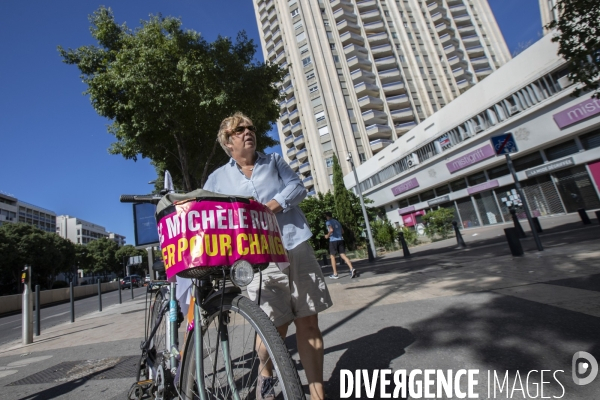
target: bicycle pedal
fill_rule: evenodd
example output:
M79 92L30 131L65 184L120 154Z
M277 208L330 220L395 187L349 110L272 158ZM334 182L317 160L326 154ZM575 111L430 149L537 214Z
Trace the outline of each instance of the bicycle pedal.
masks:
M134 383L129 390L127 399L132 400L141 400L146 395L152 398L152 392L154 385L154 380L146 380Z

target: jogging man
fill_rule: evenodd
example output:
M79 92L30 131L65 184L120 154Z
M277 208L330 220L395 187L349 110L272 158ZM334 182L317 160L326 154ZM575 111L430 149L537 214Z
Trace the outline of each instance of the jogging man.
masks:
M346 255L343 237L342 238L343 229L340 223L336 219L332 218L332 212L326 212L325 216L327 220L326 225L329 233L325 235L325 238L329 238L330 242L329 249L332 266L333 270L333 274L328 277L332 279L338 279L335 255L339 254L349 267L351 272L351 278L354 278L358 276L358 271L353 268L352 264Z

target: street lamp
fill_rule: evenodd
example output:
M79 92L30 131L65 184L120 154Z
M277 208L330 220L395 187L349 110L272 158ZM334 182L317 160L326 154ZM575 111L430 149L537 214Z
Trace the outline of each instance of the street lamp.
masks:
M358 178L351 152L349 152L347 159L350 163L352 168L358 192L362 210L367 232L369 243L369 247L371 251L369 253L369 261L371 262L375 259L376 255L376 250L373 239L367 213L366 210L363 197Z

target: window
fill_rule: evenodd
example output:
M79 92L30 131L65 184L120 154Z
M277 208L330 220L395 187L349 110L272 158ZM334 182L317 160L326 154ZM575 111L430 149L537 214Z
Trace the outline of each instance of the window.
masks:
M316 77L315 76L314 72L310 72L306 75L306 79L309 80L312 78Z
M390 17L390 15L389 11L384 11L384 15L387 17Z
M333 57L335 63L339 63L339 56L335 55Z
M489 179L495 179L502 176L509 175L510 173L506 164L500 164L502 165L496 167L490 168L487 172Z
M324 22L324 26L330 26L329 20L328 19L324 19L323 22Z
M395 32L391 32L391 34L392 38L397 39L397 33Z
M366 161L366 157L364 153L359 153L359 158L361 162L362 163Z
M464 178L461 178L457 180L450 183L451 190L454 192L461 190L466 188L467 186L466 182Z
M321 96L320 96L316 98L311 100L311 104L313 108L318 106L322 104L322 100Z
M312 62L310 57L305 57L307 58L302 59L303 66L305 67L311 64L311 62Z
M557 145L544 150L545 153L548 160L549 161L555 160L578 152L578 148L574 140L570 140L565 142L564 142Z
M299 15L299 9L297 8L291 12L291 16L294 17L298 15Z
M297 30L303 27L303 23L302 21L298 21L298 22L294 24L294 29Z
M600 130L596 130L591 132L590 132L581 136L580 139L584 149L589 150L593 148L600 147Z
M314 86L309 87L309 92L312 93L316 92L318 89L318 85L314 85Z
M330 43L330 49L333 50L335 49L335 44L334 43Z
M317 122L321 121L325 119L325 116L323 111L320 112L316 114L315 113L315 118Z
M296 38L298 43L306 39L306 33L304 32L299 33L301 34L296 35Z
M319 132L320 136L321 136L325 135L329 133L328 126L324 126L324 127L319 128Z
M329 157L325 159L327 169L328 168L334 167L333 166L333 157Z
M441 196L450 193L450 189L448 185L444 185L436 188L435 189L436 196Z
M541 156L540 152L536 151L536 152L530 154L513 160L513 164L517 172L525 170L533 167L539 165L543 164L543 160Z
M467 177L467 179L469 186L473 186L486 182L486 177L484 171L479 172L471 175Z

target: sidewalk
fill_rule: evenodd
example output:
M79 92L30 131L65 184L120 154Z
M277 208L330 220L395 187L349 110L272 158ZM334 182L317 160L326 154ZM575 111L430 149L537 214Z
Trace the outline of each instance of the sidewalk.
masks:
M340 280L327 280L335 306L320 315L320 323L325 342L325 377L330 395L337 399L340 386L340 370L347 369L457 368L504 369L561 369L570 377L570 358L575 351L589 351L600 360L597 332L600 328L600 229L595 219L593 225L583 226L570 216L542 221L544 252L537 252L531 237L522 241L526 252L524 257L511 257L501 230L507 226L489 227L462 232L469 247L457 251L455 238L410 249L413 256L405 260L400 253L386 255L370 265L366 260L354 263L361 273L359 279L353 279L340 267ZM70 323L49 328L28 347L15 342L0 346L0 399L86 398L95 399L124 398L133 380L144 323L144 299L108 307ZM593 384L583 387L561 380L570 399L600 398L600 377ZM293 325L286 343L297 361ZM560 395L560 388L550 387L545 395ZM479 375L482 384L487 382L486 376ZM299 363L301 379L306 379ZM480 398L487 398L482 388Z

